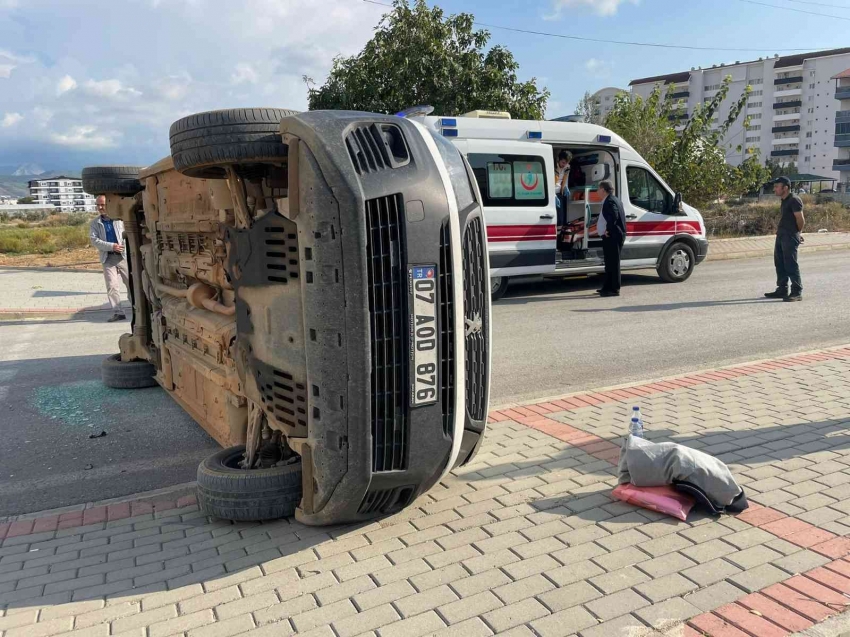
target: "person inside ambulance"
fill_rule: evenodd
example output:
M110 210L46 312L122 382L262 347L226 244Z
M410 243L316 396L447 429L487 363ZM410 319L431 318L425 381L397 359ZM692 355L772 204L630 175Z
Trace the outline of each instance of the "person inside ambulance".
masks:
M569 187L570 161L572 157L571 153L562 150L559 154L554 177L554 185L556 198L557 220L558 227L563 227L567 221L567 206L570 194Z

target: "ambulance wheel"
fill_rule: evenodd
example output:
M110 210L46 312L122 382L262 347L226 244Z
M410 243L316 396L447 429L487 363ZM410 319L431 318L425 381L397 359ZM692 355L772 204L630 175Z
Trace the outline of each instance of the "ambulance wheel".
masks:
M496 301L503 297L507 290L509 281L507 277L491 277L490 281L491 283L491 297L492 301Z
M691 275L694 269L696 263L693 249L685 243L681 242L675 242L666 250L657 268L657 272L662 280L669 283L678 283L687 280Z

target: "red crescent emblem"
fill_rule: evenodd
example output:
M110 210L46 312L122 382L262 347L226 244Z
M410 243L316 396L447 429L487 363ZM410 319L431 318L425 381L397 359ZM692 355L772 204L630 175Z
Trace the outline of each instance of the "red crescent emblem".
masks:
M539 183L539 176L534 175L534 182L530 185L526 185L525 180L525 176L521 176L520 183L524 190L528 191L532 191L536 189Z

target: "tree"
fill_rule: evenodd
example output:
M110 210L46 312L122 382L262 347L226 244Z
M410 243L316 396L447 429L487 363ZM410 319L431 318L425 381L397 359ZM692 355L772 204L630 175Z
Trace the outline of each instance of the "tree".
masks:
M603 120L599 103L595 100L589 92L585 92L584 96L580 100L576 107L575 114L581 117L583 122L601 125Z
M615 97L614 107L605 124L626 139L655 169L673 189L682 193L683 199L695 206L702 206L715 199L748 191L767 179L768 171L761 166L757 154L752 154L738 168L726 164L723 140L730 127L738 120L746 105L751 89L748 85L740 97L730 105L728 114L720 126L716 125L718 112L729 91L732 79L727 75L717 94L708 102L696 106L681 132L675 131L675 123L685 119L686 112L682 104L673 100L670 91L665 91L659 83L646 100L639 97L633 100L623 95ZM744 127L749 126L749 120L745 118Z
M769 157L766 162L766 166L770 173L770 178L774 179L780 176L791 176L799 174L798 168L795 162L790 162L787 164L782 164Z
M17 202L19 204L33 204L36 202L35 201L34 197L30 196L26 196L18 199Z
M509 50L497 44L484 52L491 33L485 30L473 30L474 17L467 13L447 16L439 7L429 8L424 0L394 0L393 9L382 18L373 37L356 56L335 58L326 83L317 89L307 77L309 109L345 109L392 113L414 105L429 104L440 114L457 114L478 109L509 111L514 118L542 120L549 94L548 90L538 88L535 77L525 83L517 80L518 64Z

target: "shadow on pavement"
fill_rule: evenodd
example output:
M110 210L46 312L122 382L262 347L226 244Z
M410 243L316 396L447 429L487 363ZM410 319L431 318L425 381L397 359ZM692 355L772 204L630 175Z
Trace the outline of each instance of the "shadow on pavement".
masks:
M624 306L612 308L599 308L575 309L570 311L580 313L619 312L628 313L649 312L666 311L682 309L689 309L707 307L723 307L755 304L774 303L778 300L763 298L755 298L753 299L738 299L707 301L700 301L676 303L632 306Z
M542 301L565 300L574 300L594 298L599 298L595 291L602 284L603 278L600 274L567 278L558 277L523 282L511 283L505 296L495 303L499 305L522 305ZM661 284L658 277L654 275L622 274L622 282L625 293L627 287ZM579 295L575 293L588 291L593 293Z

